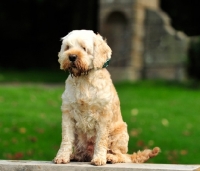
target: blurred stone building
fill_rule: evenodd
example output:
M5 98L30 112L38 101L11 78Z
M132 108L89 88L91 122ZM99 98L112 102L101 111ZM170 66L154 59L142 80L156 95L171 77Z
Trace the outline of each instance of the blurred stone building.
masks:
M143 78L152 79L184 80L185 76L185 64L187 57L187 50L189 39L181 32L176 31L171 26L169 17L159 8L159 0L100 0L99 30L102 35L107 38L107 41L113 52L111 63L108 69L109 69L114 80L138 80Z

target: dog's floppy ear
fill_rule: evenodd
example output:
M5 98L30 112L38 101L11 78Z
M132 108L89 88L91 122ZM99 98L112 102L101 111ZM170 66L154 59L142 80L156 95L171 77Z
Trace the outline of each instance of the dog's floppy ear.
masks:
M111 58L111 54L112 52L110 48L107 44L105 40L103 40L102 36L98 34L94 37L94 57L93 64L95 69L103 68L104 63L110 59Z

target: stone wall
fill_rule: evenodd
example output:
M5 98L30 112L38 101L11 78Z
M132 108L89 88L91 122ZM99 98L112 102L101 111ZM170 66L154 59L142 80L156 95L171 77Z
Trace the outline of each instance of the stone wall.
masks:
M144 78L150 78L159 79L161 78L173 80L184 80L185 76L185 72L184 71L187 58L188 38L181 32L176 31L171 27L169 18L166 14L159 10L146 9L145 28L145 36L143 41L144 43L144 52L143 56L144 60Z
M107 38L108 43L113 51L111 64L108 68L114 80L138 80L142 78L159 79L167 79L184 80L184 64L186 59L188 39L187 37L180 33L175 31L170 25L169 18L159 9L159 0L100 0L100 7L99 30L102 35Z

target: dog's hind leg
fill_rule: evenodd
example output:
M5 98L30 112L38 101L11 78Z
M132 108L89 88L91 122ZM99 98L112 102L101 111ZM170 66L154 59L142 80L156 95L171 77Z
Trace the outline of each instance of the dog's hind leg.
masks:
M114 163L123 163L128 161L128 160L132 161L124 156L124 154L126 154L128 150L128 143L129 137L126 130L126 124L120 124L121 132L118 132L120 130L118 129L117 134L112 135L110 138L111 142L109 148L109 150L107 154L107 162Z
M146 149L143 151L139 151L136 153L131 154L127 154L128 148L128 141L129 137L127 133L126 128L120 127L121 129L121 134L118 130L117 134L112 133L111 139L111 143L107 156L107 162L114 163L131 163L129 162L136 163L142 163L155 156L160 152L160 148L156 147L152 150L148 149Z

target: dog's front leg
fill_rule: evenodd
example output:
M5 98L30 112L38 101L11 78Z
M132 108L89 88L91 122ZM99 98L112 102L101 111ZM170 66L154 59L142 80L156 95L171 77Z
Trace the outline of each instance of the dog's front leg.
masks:
M92 159L91 163L94 165L100 166L101 165L105 165L106 163L107 148L108 144L108 133L107 126L102 123L97 123L96 128L97 134L96 132L96 137L94 151L93 159Z
M74 142L75 137L74 132L74 121L70 118L68 113L63 113L62 116L62 140L60 148L54 160L54 161L56 164L65 163L69 163L70 161L70 155L72 154L72 150Z

